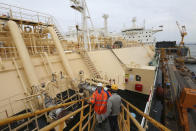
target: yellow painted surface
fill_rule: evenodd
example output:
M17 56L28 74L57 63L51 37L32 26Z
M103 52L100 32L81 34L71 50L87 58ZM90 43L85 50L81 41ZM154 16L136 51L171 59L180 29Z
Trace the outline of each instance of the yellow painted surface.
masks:
M24 109L25 108L23 103L21 102L23 101L15 101L25 97L24 92L21 83L15 68L11 60L6 60L8 61L3 61L3 65L6 67L4 69L0 69L0 84L1 82L0 89L0 119L6 117L5 109L7 111L9 115L10 116ZM70 63L71 68L75 77L77 82L79 79L79 71L82 70L84 71L84 76L85 78L89 78L89 72L82 59L80 55L76 53L71 53L73 54L65 54L67 57ZM30 57L35 69L35 74L36 74L38 78L40 83L46 83L52 80L52 75L47 72L42 59L39 54L38 56L37 56ZM65 77L66 75L66 71L65 71L58 55L51 55L53 56L49 56L49 59L52 64L53 68L56 73L58 77L59 80L60 78L60 71L62 71ZM72 88L64 81L58 80L58 85L63 89L55 89L55 92L52 91L53 95L69 88ZM17 60L18 65L23 79L25 83L25 86L30 87L25 73L19 60Z
M81 56L77 53L69 53L71 54L66 54L66 56L67 56L72 70L74 75L75 79L79 80L79 71L81 71L81 69L84 73L84 78L88 78L90 77L90 73Z
M115 79L116 83L117 84L118 84L120 89L124 89L123 83L124 81L124 71L121 65L116 57L114 56L110 50L98 50L100 51L96 51L88 52L88 54L95 66L100 73L104 79L108 80L111 79Z
M118 49L113 49L113 50L115 53L123 63L129 66L141 66L148 65L148 64L152 59L154 54L155 53L151 51L149 46L144 46L140 47L133 47ZM148 55L149 54L151 55Z
M139 91L135 90L135 84L141 84L143 85L143 89L142 92L138 92L140 93L148 95L150 94L150 91L152 87L154 82L155 72L155 68L153 68L149 67L152 69L146 69L142 68L144 69L138 68L131 68L127 69L126 73L127 75L128 81L129 82L125 84L127 90L131 90L132 91L137 92ZM136 75L139 75L141 77L141 81L136 81Z
M127 48L113 49L113 50L116 55L116 56L113 53L109 50L103 50L87 52L96 67L98 71L99 71L103 78L108 80L111 79L115 79L117 86L118 84L119 89L127 89L127 86L126 88L124 83L125 79L125 72L121 64L117 58L115 57L117 56L125 65L126 63L127 68L134 67L135 67L135 71L134 74L138 73L143 76L143 80L142 83L145 84L145 90L141 93L148 94L149 94L150 87L153 83L154 79L154 73L155 67L151 66L148 66L148 63L152 60L152 56L148 56L147 54L149 53L154 54L148 45L144 47L131 47ZM136 91L132 88L128 88L130 90Z

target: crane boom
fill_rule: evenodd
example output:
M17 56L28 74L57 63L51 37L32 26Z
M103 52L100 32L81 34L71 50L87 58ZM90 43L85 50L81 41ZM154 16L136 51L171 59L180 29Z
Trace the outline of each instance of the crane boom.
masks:
M180 26L179 22L177 20L176 22L177 26L181 35L181 39L180 46L184 46L184 36L188 35L187 34L185 24L184 26Z
M180 32L181 35L181 29L178 21L176 21L177 26Z

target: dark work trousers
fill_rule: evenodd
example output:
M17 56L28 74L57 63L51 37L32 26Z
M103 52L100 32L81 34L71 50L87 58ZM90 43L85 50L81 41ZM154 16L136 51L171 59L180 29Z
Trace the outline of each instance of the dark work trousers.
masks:
M119 131L118 122L117 117L119 116L109 116L108 118L110 123L111 131Z
M96 122L94 131L112 131L110 128L110 124L108 119L105 120L101 123Z

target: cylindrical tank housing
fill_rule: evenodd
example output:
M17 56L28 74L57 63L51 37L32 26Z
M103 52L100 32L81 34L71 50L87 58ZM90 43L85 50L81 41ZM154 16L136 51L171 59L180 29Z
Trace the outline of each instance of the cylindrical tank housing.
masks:
M39 86L39 82L35 73L35 69L34 68L28 52L23 39L20 31L17 24L15 24L17 23L11 20L9 20L8 23L8 27L10 31L12 37L16 46L19 56L23 65L24 69L25 72L27 77L30 84L30 86Z

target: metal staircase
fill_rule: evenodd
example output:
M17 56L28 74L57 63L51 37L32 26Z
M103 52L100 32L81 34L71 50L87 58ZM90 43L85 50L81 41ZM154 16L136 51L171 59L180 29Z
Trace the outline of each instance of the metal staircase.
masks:
M53 27L59 39L60 40L64 40L64 38L62 34L59 30L55 24L54 25Z
M88 55L87 52L83 51L85 52L80 52L81 55L84 60L85 63L90 71L92 77L95 78L101 79L101 76L95 67L95 66Z

